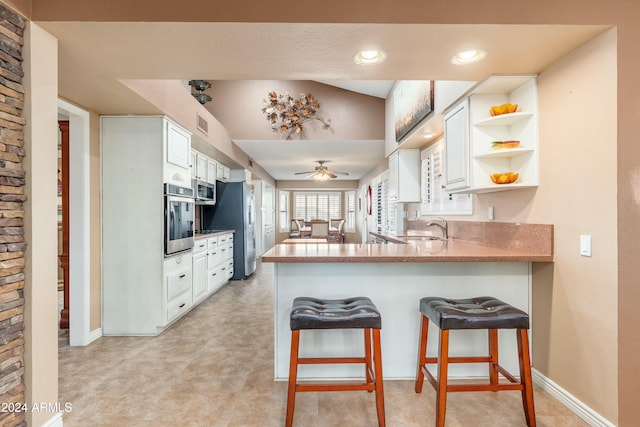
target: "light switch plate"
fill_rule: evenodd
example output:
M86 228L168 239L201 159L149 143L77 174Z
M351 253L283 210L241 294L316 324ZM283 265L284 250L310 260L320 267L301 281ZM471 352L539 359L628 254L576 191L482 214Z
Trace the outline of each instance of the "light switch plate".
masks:
M580 255L583 256L591 257L592 254L591 249L591 235L580 235Z

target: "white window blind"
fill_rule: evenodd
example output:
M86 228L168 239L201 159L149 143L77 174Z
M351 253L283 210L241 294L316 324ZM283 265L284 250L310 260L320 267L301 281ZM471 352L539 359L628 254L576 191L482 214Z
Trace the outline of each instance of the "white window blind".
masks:
M290 232L290 217L289 213L290 197L290 192L280 190L279 193L278 212L279 210L279 232Z
M355 232L356 226L356 191L349 191L345 193L345 232Z
M341 205L341 194L334 192L294 192L294 213L296 219L302 219L306 221L310 221L316 219L325 220L342 218L341 214L342 210Z
M444 187L445 183L444 156L444 142L440 141L423 151L421 167L421 214L425 215L440 214L472 214L472 194L455 194L447 193Z
M388 230L388 171L375 178L372 183L373 195L373 207L375 230L378 233L386 233Z

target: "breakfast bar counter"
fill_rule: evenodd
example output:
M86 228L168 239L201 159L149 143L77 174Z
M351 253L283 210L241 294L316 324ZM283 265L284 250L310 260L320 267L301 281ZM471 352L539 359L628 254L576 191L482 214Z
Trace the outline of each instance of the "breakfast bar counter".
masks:
M454 237L446 241L427 240L406 244L279 244L262 255L262 262L275 262L274 271L274 358L276 379L288 379L290 339L289 315L293 299L302 296L332 299L359 296L370 297L382 314L382 333L383 372L385 379L410 379L415 377L420 321L419 302L422 297L433 296L460 298L491 295L531 314L531 266L533 262L553 262L553 233L552 228L540 239L518 239L519 232L511 233L508 243L501 246L490 240L465 240ZM360 330L303 331L299 352L319 355L357 355L362 352L363 336ZM362 377L365 373L359 366L341 365L304 365L299 368L298 378L315 378ZM452 341L451 354L487 352L487 332L466 330L455 332L465 338ZM515 334L511 331L500 331L500 358L505 368L517 372L518 368ZM486 366L457 364L450 367L451 377L487 376ZM437 349L437 334L429 334L429 349ZM471 239L479 233L470 232ZM546 240L544 245L535 240Z
M420 241L404 244L318 244L310 243L303 245L277 245L262 256L263 262L286 263L368 263L372 262L381 263L434 262L549 262L553 260L553 255L547 251L523 250L488 246L480 243L452 238L446 241L440 240L432 240Z

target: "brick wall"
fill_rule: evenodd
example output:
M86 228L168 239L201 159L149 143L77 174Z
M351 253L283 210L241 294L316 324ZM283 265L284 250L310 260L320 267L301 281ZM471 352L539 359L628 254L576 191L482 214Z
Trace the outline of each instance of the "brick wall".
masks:
M22 57L23 37L25 26L25 20L0 3L0 403L24 404L25 400L23 374L24 376L24 292L24 279L25 251L24 229L25 173L21 162L25 154L23 146L23 129L25 121L22 115L24 100ZM0 409L0 426L25 426L24 412L7 412Z

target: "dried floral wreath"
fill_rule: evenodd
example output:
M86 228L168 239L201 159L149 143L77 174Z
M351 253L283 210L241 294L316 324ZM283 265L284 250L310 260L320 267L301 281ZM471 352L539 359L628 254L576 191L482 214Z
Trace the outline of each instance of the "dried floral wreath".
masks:
M265 106L261 109L271 123L273 131L284 134L288 140L296 136L303 138L305 129L311 121L319 121L322 125L322 129L327 129L333 132L330 118L320 117L320 106L317 100L310 94L301 93L299 98L292 97L289 93L279 94L275 92L270 92L267 99L262 100Z

